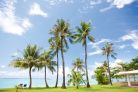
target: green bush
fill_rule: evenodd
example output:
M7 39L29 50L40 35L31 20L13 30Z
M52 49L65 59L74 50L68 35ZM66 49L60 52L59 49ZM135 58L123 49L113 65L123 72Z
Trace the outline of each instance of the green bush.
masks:
M106 69L103 67L97 67L97 69L95 71L96 77L96 81L97 79L98 84L108 84L109 81L106 73Z

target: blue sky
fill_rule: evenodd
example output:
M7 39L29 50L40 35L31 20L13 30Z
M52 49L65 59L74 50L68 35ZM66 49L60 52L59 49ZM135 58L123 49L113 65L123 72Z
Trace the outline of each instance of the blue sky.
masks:
M109 41L114 43L114 48L117 54L117 59L115 60L111 59L111 65L114 66L118 62L130 62L132 58L136 57L138 54L138 0L0 0L0 41L1 45L0 46L0 77L27 77L28 75L27 70L21 70L10 67L7 65L11 62L13 54L20 56L20 50L26 47L26 45L30 43L32 44L36 44L44 49L48 49L49 45L47 40L50 36L49 31L53 26L56 22L56 20L62 18L69 21L72 31L75 31L75 27L80 25L80 21L91 21L93 29L91 33L94 37L96 42L94 43L88 43L88 58L89 72L91 76L95 67L100 65L106 58L101 54L101 48L103 47L104 43ZM84 47L81 46L81 44L77 44L71 45L70 43L70 48L67 53L65 53L66 70L66 74L70 72L70 68L73 61L76 57L80 57L84 60ZM33 77L37 77L37 75L41 75L38 77L43 77L43 71L33 73ZM61 67L60 69L60 75L61 73Z

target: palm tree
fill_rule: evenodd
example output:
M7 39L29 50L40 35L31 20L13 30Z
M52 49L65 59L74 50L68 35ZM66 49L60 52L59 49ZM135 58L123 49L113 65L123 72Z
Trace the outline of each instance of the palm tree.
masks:
M73 69L76 69L78 73L79 69L80 71L84 71L83 67L84 69L84 63L82 59L78 58L76 58L75 62L73 64Z
M87 40L92 41L90 42L94 42L94 40L93 36L90 35L91 29L91 23L87 22L89 23L85 22L81 22L80 26L81 24L81 27L77 27L77 34L75 34L75 43L78 42L82 43L82 44L85 48L85 63L86 77L87 84L86 85L88 89L90 87L88 75L87 62Z
M16 68L27 69L29 69L29 81L30 79L29 88L33 87L32 86L32 76L31 71L32 73L32 68L36 65L37 59L38 59L40 54L39 55L40 50L41 49L36 46L38 45L27 45L27 46L22 53L24 55L21 57L17 57L12 61L10 65Z
M56 29L57 27L56 33L58 33L60 38L59 37L60 41L60 46L62 61L62 65L63 75L63 79L62 88L66 88L65 81L65 66L64 55L65 49L68 49L69 48L67 40L68 38L70 42L73 41L69 38L71 37L71 33L69 29L69 23L62 19L58 19L60 20L57 20L57 24L55 24Z
M75 85L78 90L80 84L84 83L83 76L85 75L80 73L82 72L78 71L79 72L74 71L74 70L73 68L71 74L68 74L69 80L68 81L68 85L70 85L72 83L74 87Z
M53 54L52 56L51 51L44 51L41 55L39 59L38 68L43 68L44 66L45 72L45 82L46 88L49 88L49 86L47 82L47 69L49 69L52 73L52 75L55 70L54 66L56 66L56 62L51 60L53 59L53 58Z
M106 55L107 61L108 71L109 77L109 81L112 86L111 74L110 71L109 58L110 56L115 59L116 57L115 58L116 53L114 51L112 45L113 47L113 44L109 42L108 41L102 49L103 55Z
M50 47L54 54L55 52L56 56L57 61L56 59L57 63L57 74L55 87L56 89L58 84L59 70L59 54L58 56L61 45L60 47L60 39L58 29L56 26L54 26L50 33L53 37L52 37L49 39Z

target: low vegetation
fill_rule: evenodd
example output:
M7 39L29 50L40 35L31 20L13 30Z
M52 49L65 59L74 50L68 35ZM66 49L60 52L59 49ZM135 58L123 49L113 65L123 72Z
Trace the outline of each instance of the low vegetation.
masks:
M88 89L89 88L80 87L80 89L79 90L73 87L69 87L68 89L54 88L48 88L50 89L43 88L39 88L25 89L19 89L18 92L138 92L138 88L131 88L121 87L117 87L105 85L95 85L97 86L92 86L92 87ZM0 92L15 92L15 89L0 89Z

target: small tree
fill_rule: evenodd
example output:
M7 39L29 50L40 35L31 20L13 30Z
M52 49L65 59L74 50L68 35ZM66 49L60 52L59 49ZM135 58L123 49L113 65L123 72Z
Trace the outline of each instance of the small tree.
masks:
M97 67L97 69L95 70L96 78L97 82L98 80L98 84L108 84L108 77L106 76L106 72L107 73L105 68L102 66L101 67Z
M80 73L82 72L77 71L79 72L74 71L74 70L73 68L71 74L68 74L69 80L68 81L68 85L73 84L71 85L76 86L77 90L79 87L79 85L84 83L83 76L85 75Z

